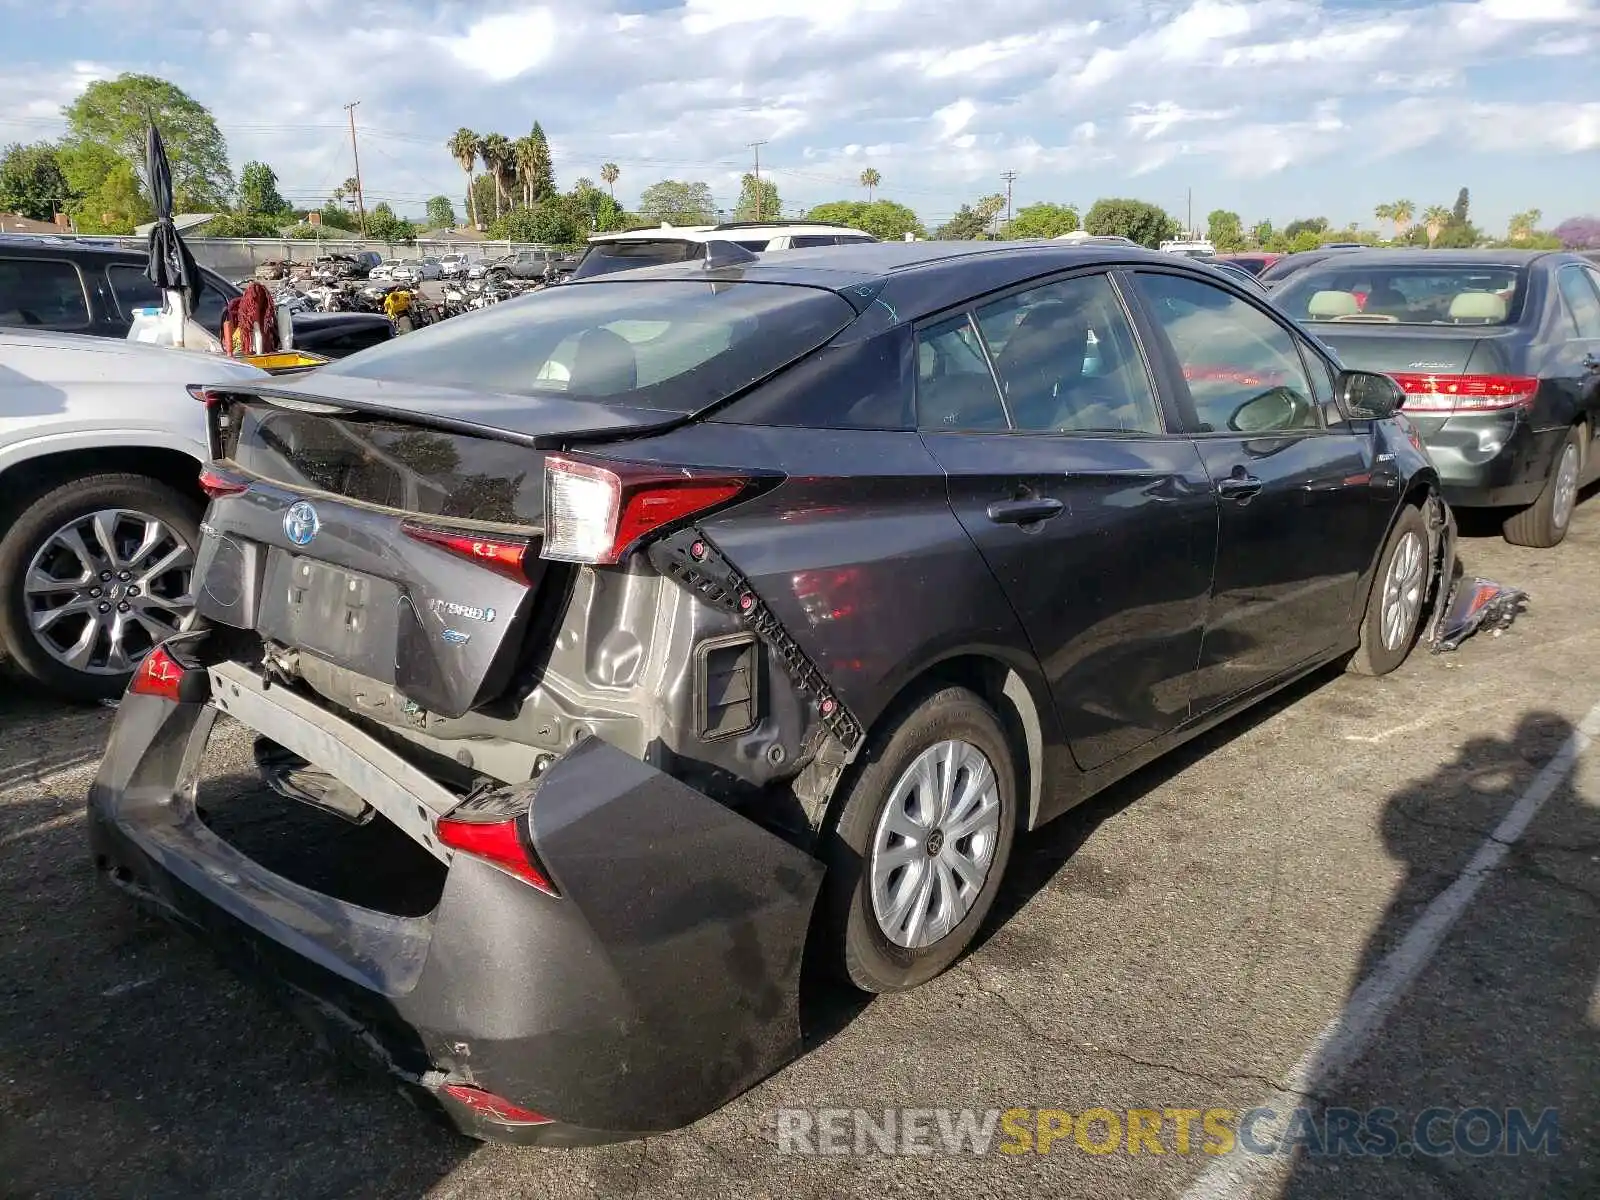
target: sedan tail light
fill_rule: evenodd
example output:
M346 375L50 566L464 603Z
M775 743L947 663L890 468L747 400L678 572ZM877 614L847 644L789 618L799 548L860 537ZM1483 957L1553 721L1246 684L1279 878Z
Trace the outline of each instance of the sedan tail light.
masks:
M722 506L744 493L753 481L749 476L611 462L592 462L553 454L545 462L545 498L546 532L540 555L547 560L614 565L650 535Z
M523 816L513 816L479 820L456 817L441 817L437 823L437 834L441 842L455 850L482 859L530 884L540 891L552 896L559 896L559 892L538 862L522 832Z
M1404 410L1409 413L1452 414L1530 408L1539 387L1539 378L1525 376L1397 373L1391 376L1406 394Z
M175 658L165 644L160 644L147 654L133 674L128 686L128 694L154 697L174 703L199 703L208 699L209 679L204 669L186 667Z
M529 582L524 563L530 543L524 539L496 537L468 532L434 528L409 520L401 524L402 532L408 537L434 546L522 583Z

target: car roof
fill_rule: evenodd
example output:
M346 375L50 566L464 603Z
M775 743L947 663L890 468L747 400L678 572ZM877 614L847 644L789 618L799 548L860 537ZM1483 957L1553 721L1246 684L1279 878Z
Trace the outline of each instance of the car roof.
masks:
M1043 239L1000 242L954 241L880 242L766 252L745 262L708 270L701 261L659 265L567 282L564 287L657 281L730 282L736 281L817 287L838 292L880 284L897 292L896 313L906 321L1033 278L1075 268L1117 264L1158 266L1168 270L1189 270L1214 280L1219 273L1187 266L1192 260L1135 246L1076 245Z
M1560 251L1536 250L1427 250L1412 248L1408 249L1379 249L1339 252L1308 263L1297 274L1349 269L1353 266L1394 267L1401 266L1420 266L1428 268L1487 267L1529 267L1542 260L1577 261L1577 256Z

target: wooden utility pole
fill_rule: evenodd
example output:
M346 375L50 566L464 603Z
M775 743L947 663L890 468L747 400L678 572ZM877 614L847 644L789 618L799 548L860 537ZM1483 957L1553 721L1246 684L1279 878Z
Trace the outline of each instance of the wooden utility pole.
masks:
M1012 198L1013 184L1018 174L1013 170L1008 170L1001 175L1007 184L1006 199L1006 223L1008 231L1012 220Z
M344 107L349 115L350 132L356 184L356 189L361 233L364 238L367 232L363 192L357 145L354 110L359 104L360 100L346 104Z
M753 149L755 157L754 164L755 193L756 197L756 221L763 220L763 209L764 195L761 183L759 155L759 146L766 144L766 140L759 140L748 144L749 148Z

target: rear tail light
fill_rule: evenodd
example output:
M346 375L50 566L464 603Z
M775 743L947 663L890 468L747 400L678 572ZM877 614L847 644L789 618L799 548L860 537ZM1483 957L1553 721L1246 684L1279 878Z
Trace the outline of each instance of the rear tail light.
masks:
M540 554L545 560L614 565L647 537L734 500L752 483L750 477L683 469L670 470L616 462L598 463L551 455L545 463L545 499L546 531Z
M240 494L246 491L249 486L248 481L229 476L211 466L203 467L199 475L199 485L206 496L213 500Z
M412 521L404 521L401 527L406 536L440 548L521 583L528 583L524 562L529 548L527 540L512 538L501 538L428 527Z
M186 389L191 396L208 408L216 407L223 399L220 393L210 390L202 385L188 385Z
M198 703L206 698L206 676L204 670L187 668L180 664L163 644L155 647L142 661L130 680L128 690L129 694L155 697L175 703Z
M1525 408L1531 405L1540 385L1536 377L1492 375L1440 375L1400 373L1391 375L1407 396L1403 409L1409 413L1464 413Z
M478 1114L503 1124L518 1125L539 1125L551 1123L551 1119L531 1110L516 1105L500 1097L476 1087L462 1084L448 1084L441 1087L441 1092L460 1102Z
M437 823L437 834L441 842L455 850L481 859L529 883L537 889L552 896L559 896L559 892L537 862L523 834L521 817L475 820L444 816Z

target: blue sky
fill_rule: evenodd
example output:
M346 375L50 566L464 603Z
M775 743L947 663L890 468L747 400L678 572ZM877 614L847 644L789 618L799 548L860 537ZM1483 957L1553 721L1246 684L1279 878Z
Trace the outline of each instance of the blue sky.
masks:
M1373 206L1400 198L1449 205L1462 185L1471 188L1474 219L1498 231L1513 212L1538 207L1546 224L1600 210L1600 0L1159 0L1012 0L993 6L962 0L523 0L262 0L219 7L211 0L0 1L7 67L0 79L0 141L29 141L60 133L59 110L90 80L132 70L168 77L214 111L235 163L266 159L295 203L318 203L352 171L342 105L357 98L365 192L407 214L441 191L460 204L465 179L442 146L458 125L519 136L538 118L548 133L562 185L617 161L623 201L662 177L706 180L720 203L732 206L755 139L788 210L863 193L856 181L867 164L881 172L881 191L935 223L1016 173L1015 203L1045 199L1085 206L1101 195L1135 195L1183 217L1188 188L1198 217L1219 206L1254 220L1318 215L1375 226ZM151 33L151 9L160 11L167 31Z

